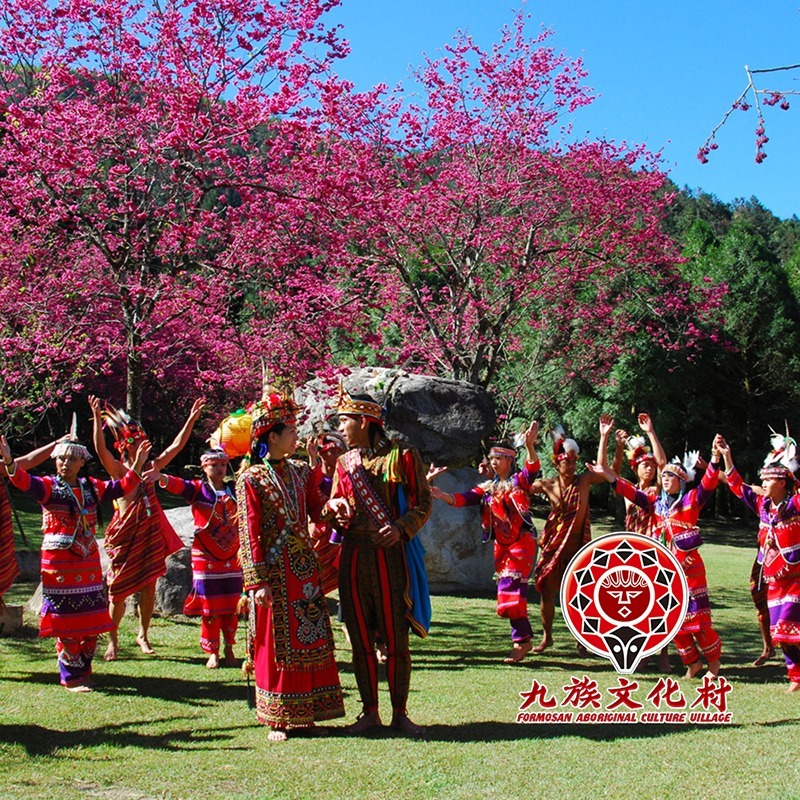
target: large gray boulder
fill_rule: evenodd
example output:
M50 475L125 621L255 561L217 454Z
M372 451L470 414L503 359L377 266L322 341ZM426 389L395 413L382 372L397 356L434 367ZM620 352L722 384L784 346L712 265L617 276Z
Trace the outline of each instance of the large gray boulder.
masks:
M434 500L431 517L418 535L426 550L425 562L431 592L438 593L465 592L471 594L491 594L494 590L494 572L493 543L482 543L479 509L475 507L455 508L440 500ZM464 492L481 480L477 470L466 468L446 472L436 478L436 484L445 492Z
M369 394L387 408L386 429L390 436L396 436L418 448L425 461L456 467L469 465L482 456L482 442L491 434L497 420L492 398L485 389L466 382L412 374L397 369L363 368L354 371L343 380L349 392ZM331 395L330 389L317 380L300 389L296 392L308 416L300 432L304 437L316 429L335 411L336 394Z
M156 586L156 609L162 614L171 616L183 614L184 603L192 588L191 552L190 548L194 535L194 522L189 505L165 510L165 514L186 547L170 555L166 561L166 574L158 579Z

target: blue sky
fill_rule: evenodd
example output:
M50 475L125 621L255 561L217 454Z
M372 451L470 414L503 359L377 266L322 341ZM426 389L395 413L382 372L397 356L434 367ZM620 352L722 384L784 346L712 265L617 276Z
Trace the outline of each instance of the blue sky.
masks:
M763 0L759 3L736 0L674 0L670 3L627 0L529 0L526 6L533 35L543 26L554 31L553 46L573 57L582 57L589 74L586 82L598 97L591 106L574 114L575 132L621 141L645 143L652 151L662 150L664 167L676 183L709 191L725 202L754 196L780 217L800 216L800 159L796 150L800 126L800 95L788 112L767 108L768 158L760 165L754 164L754 114L737 111L718 135L719 148L704 166L695 158L698 149L746 84L744 65L761 68L800 63L800 13L797 0ZM363 90L377 83L410 82L410 68L421 63L423 53L434 56L459 28L468 31L483 48L497 40L500 27L512 21L519 4L494 0L344 0L328 19L344 25L343 35L351 42L351 56L336 69ZM764 75L763 88L781 85L800 91L800 70L775 79Z

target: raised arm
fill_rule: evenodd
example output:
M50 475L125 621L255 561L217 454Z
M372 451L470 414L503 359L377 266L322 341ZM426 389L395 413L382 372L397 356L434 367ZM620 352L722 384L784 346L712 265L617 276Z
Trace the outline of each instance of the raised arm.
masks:
M171 444L154 460L154 465L159 471L172 461L185 446L205 404L205 398L198 398L193 404L192 408L188 417L182 428Z
M650 441L652 450L658 469L661 470L666 465L667 459L666 454L662 445L655 432L653 423L650 414L642 413L638 415L638 422L641 429L647 434Z
M33 469L41 464L49 458L57 442L52 442L27 453L27 454L17 457L16 461L18 465L27 470Z
M128 469L117 459L113 455L107 448L103 431L102 411L100 398L90 395L88 399L92 411L93 419L93 444L99 460L106 471L112 478L117 479L121 478Z
M600 435L597 456L597 463L606 466L608 465L607 454L607 448L610 435L614 427L614 419L608 414L602 414L599 419L599 433Z

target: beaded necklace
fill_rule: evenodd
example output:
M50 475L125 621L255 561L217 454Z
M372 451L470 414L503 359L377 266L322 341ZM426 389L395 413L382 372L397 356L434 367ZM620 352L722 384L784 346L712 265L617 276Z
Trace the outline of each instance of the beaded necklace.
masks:
M286 464L285 459L276 463L285 465L281 472L288 472L291 481L286 482L283 477L279 474L271 462L268 460L263 463L267 468L267 475L268 479L273 486L278 489L283 499L287 520L293 527L297 522L300 515L299 488L294 470Z

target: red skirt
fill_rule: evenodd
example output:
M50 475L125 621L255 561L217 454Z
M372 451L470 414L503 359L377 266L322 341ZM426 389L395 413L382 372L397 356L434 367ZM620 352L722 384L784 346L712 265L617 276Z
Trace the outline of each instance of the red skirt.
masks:
M243 584L242 571L236 554L231 558L225 560L217 559L201 546L196 538L191 551L192 573L193 581L192 590L185 602L184 613L188 615L216 616L236 614Z
M108 606L103 587L103 579L99 552L96 548L89 556L80 556L69 550L43 550L41 554L41 573L43 588L43 598L40 623L40 637L55 636L64 639L79 639L96 636L112 630L114 626L108 611Z

